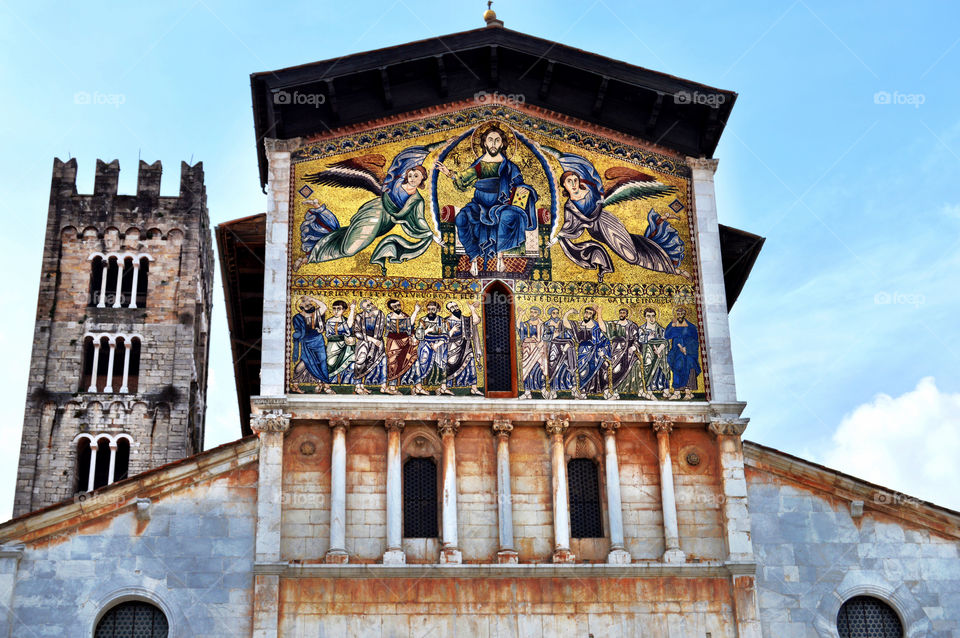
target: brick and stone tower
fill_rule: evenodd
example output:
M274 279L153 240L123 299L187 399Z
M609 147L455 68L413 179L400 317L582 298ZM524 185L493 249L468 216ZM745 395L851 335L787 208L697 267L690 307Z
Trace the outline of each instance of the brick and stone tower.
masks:
M203 450L213 260L202 165L182 165L178 197L160 197L161 164L140 162L136 195L117 195L119 163L98 161L93 195L77 195L75 158L65 163L55 158L14 508L15 517Z

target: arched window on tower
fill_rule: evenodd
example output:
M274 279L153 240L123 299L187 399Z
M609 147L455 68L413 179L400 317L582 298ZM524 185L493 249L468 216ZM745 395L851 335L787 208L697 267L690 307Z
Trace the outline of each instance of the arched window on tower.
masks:
M119 437L116 443L116 449L114 465L114 472L113 481L115 482L128 478L129 468L130 446L129 441L124 437Z
M82 492L89 491L90 466L91 460L91 442L89 438L83 437L76 442L77 448L76 492Z
M438 529L439 504L438 493L439 489L437 467L435 459L427 457L410 457L403 465L402 487L403 491L403 536L407 538L437 538L439 534Z
M92 435L82 434L77 437L76 492L87 492L95 490L128 477L129 473L130 450L131 450L129 435L121 434L114 437L108 434Z
M840 638L903 638L903 630L901 622L896 612L884 602L876 598L868 596L857 596L846 601L840 608L837 620L838 634Z
M149 271L149 260L146 256L139 259L139 267L136 271L134 279L135 295L134 302L136 303L130 307L146 308L147 304L148 281Z
M513 295L506 285L498 281L487 287L484 294L483 316L485 388L487 397L503 398L517 396L514 313L513 308Z
M137 393L139 388L139 363L141 352L141 340L136 337L131 338L130 356L130 360L127 378L127 392L132 393Z
M106 284L104 294L97 305L100 307L113 307L117 301L118 279L120 276L120 264L117 256L110 256L108 259L108 266L106 270Z
M570 506L571 532L572 538L603 538L602 511L598 464L590 458L573 458L568 461L568 486Z
M121 282L119 306L125 308L130 306L132 299L132 294L134 267L134 259L130 257L121 258L121 271L120 269Z
M167 638L169 630L168 620L160 609L153 605L142 601L128 601L119 604L107 611L97 623L94 638L125 638L133 636L140 638Z

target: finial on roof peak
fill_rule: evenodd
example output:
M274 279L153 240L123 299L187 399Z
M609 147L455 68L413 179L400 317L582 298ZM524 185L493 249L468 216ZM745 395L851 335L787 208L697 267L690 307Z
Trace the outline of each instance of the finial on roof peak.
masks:
M484 13L484 19L488 27L494 26L498 26L500 27L504 26L503 21L498 19L496 14L492 8L493 0L488 0L487 4L488 8Z

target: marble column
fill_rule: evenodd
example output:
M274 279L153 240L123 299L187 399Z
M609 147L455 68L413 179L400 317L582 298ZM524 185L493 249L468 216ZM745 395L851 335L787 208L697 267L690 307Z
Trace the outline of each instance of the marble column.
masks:
M279 582L282 565L280 557L281 535L283 447L285 433L290 429L290 415L277 410L253 414L251 418L251 429L260 439L255 550L255 562L259 568L254 579L253 638L277 638L279 622Z
M122 283L125 267L125 259L118 257L117 260L118 267L114 301L112 308L121 308Z
M564 434L570 425L567 419L551 418L546 421L546 428L551 441L552 488L555 542L553 556L553 563L567 563L575 561L575 556L571 553L570 544L569 500L567 472L564 448Z
M100 339L96 337L93 337L93 357L91 373L91 382L87 390L90 393L95 393L98 391L97 387L98 377L99 359L101 343Z
M442 448L442 517L442 545L440 555L440 563L447 564L457 564L462 563L462 554L458 547L457 496L455 437L459 429L459 420L450 418L441 418L438 423L438 432L441 438Z
M404 420L392 418L386 420L385 425L387 432L387 483L386 487L387 497L387 547L383 557L383 565L400 565L405 563L405 554L402 547L402 475L400 438L404 425Z
M131 298L128 307L131 308L137 308L137 293L139 274L140 262L136 258L133 263L133 272L131 290Z
M628 564L632 562L632 557L625 547L623 523L620 479L616 440L616 434L620 426L620 421L602 421L601 426L604 438L607 504L610 538L610 549L607 562L613 564Z
M677 514L672 464L670 450L669 435L673 427L673 423L665 417L656 417L652 427L657 434L658 451L660 470L661 496L665 543L665 552L662 560L667 563L685 563L685 554L680 548Z
M342 418L334 418L329 421L329 426L331 430L331 486L330 509L330 539L329 548L325 556L325 563L347 563L349 559L345 541L346 491L346 434L349 427L349 420Z
M94 489L97 458L99 443L97 440L91 440L90 445L90 464L88 476L88 482L87 491L91 493Z
M122 383L119 392L122 393L129 393L129 371L130 359L132 344L132 339L124 339L124 359L122 377Z
M748 423L747 419L717 416L711 418L708 428L716 436L718 448L726 541L728 553L727 561L753 563L754 559L751 537L751 526L748 507L747 493L741 437Z
M109 267L109 259L105 257L102 260L102 266L101 285L99 294L99 298L97 301L97 307L102 308L106 307L106 296L107 282Z
M499 539L498 563L518 563L518 555L514 543L510 465L509 439L514 425L508 420L502 419L495 419L492 428L497 440L497 461L498 515Z
M104 392L113 393L114 365L115 361L116 339L114 336L109 343L109 348L106 380Z

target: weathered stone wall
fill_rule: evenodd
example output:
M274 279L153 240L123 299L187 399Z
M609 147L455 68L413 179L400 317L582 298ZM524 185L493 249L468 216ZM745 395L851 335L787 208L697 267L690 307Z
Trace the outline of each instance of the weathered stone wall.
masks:
M929 638L949 638L960 635L960 532L955 523L941 532L919 523L930 506L911 499L893 501L900 496L876 488L873 498L865 500L862 516L853 515L849 498L837 495L837 487L852 481L810 474L818 483L803 481L773 471L749 449L747 456L747 477L754 552L758 563L757 587L764 636L783 638L836 638L836 616L841 603L856 595L876 596L891 605L903 619L905 635Z
M77 490L76 450L72 440L81 432L124 432L132 436L130 474L192 455L202 449L213 263L202 166L182 165L179 197L159 197L161 165L140 162L137 195L117 196L118 163L98 162L93 195L76 194L76 160L55 160L46 234L14 510L15 516L71 497ZM89 393L81 386L84 334L135 334L141 337L138 386L133 393ZM92 254L121 253L150 256L146 307L134 308L90 307ZM116 348L115 368L123 369L123 348ZM101 412L113 414L110 419L101 419Z
M13 610L0 616L0 632L18 638L52 637L81 638L91 637L98 617L125 597L151 601L166 613L173 636L224 637L251 635L251 619L257 483L256 440L245 440L176 466L113 486L79 506L70 504L7 523L0 532L3 551L24 544L19 563L4 567L16 579L9 598L2 602ZM137 507L137 499L150 498L150 504Z
M592 636L608 638L651 636L670 638L733 638L738 635L733 622L729 580L721 579L570 577L546 578L520 577L488 578L370 578L350 579L310 578L284 579L281 588L280 636L467 636L472 638L517 637L557 637Z

